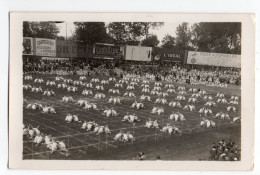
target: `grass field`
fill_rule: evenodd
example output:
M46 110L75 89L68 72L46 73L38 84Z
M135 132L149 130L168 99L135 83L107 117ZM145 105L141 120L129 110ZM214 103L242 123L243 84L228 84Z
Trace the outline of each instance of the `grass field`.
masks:
M92 89L94 95L86 97L81 94L83 90L88 88L79 85L76 93L57 88L57 86L46 86L46 83L42 84L37 84L32 81L24 80L24 84L29 84L37 87L41 86L43 90L52 89L56 95L51 97L43 96L43 93L35 93L28 90L24 90L24 112L23 121L26 127L29 123L34 126L39 126L41 133L50 134L58 140L63 140L70 151L70 155L68 158L59 152L52 153L43 145L36 146L29 140L25 137L23 151L24 159L91 159L96 160L101 159L105 160L110 159L116 160L121 159L132 159L139 151L144 151L149 159L155 159L155 155L160 155L163 160L190 160L207 159L210 146L213 141L217 141L224 138L231 138L238 144L240 144L240 125L231 124L229 120L225 120L215 119L211 116L205 117L216 122L217 128L202 130L199 125L201 120L198 110L207 102L200 98L196 105L196 110L191 112L183 110L182 108L172 108L167 105L157 104L153 103L157 97L150 94L151 102L143 102L146 109L134 109L130 108L131 104L135 101L135 98L126 98L121 96L126 92L126 84L121 88L114 88L114 82L104 86L105 90L103 91ZM80 120L92 121L94 120L100 125L108 125L112 133L108 135L103 134L99 135L80 129L82 123L67 123L65 120L67 113L76 114ZM240 96L241 91L239 86L230 86L227 88L220 88L195 85L180 85L186 86L186 90L191 87L199 88L206 91L213 96L216 102L215 95L220 92L225 94L225 98L229 100L232 95ZM144 126L149 117L153 120L157 119L161 128L168 123L179 127L183 132L182 136L169 135L161 132L157 129L149 129ZM99 110L87 110L80 106L73 103L67 103L61 102L62 96L72 96L75 101L81 99L96 103ZM56 110L56 114L44 114L37 110L26 109L25 106L29 103L39 103L43 105L51 106ZM121 130L125 132L130 131L136 139L134 143L128 143L114 142L113 137ZM136 123L135 126L128 122L121 121L127 113L137 115L141 121ZM180 111L186 117L184 122L169 120L170 113ZM113 107L119 115L115 117L108 118L100 114L107 108ZM227 112L227 104L220 104L218 102L216 107L212 107L213 115L220 111ZM108 99L112 96L117 96L121 99L122 104L113 105L108 103ZM153 106L163 107L165 111L164 115L151 114ZM138 102L142 93L141 82L132 91L136 96ZM33 78L43 78L46 82L47 80L54 81L56 76L52 75L33 75ZM106 94L106 98L99 100L93 98L97 91ZM107 93L110 88L119 89L121 95L114 95ZM240 116L240 102L236 112L228 112L232 118L234 116ZM96 77L87 77L87 80L82 82L90 82L91 78L96 78L108 80L109 77L94 76ZM166 98L168 102L174 100L177 94L170 94ZM79 75L70 75L63 78L70 78L74 80L79 80ZM192 94L187 92L186 101L181 101L182 106L187 105L187 100ZM153 87L155 82L150 82L150 91ZM163 93L167 90L164 86L167 82L163 82ZM176 91L179 84L174 83ZM94 87L98 83L92 83Z

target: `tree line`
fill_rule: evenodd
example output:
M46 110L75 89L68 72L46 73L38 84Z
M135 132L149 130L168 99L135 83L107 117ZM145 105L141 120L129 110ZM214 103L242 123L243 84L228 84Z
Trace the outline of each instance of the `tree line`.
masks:
M179 50L191 50L207 52L241 54L241 23L237 22L229 23L231 22L207 22L195 23L191 26L186 22L179 24L175 32L175 36L168 34L165 35L161 42L160 47L168 49ZM75 27L75 31L67 40L75 40L90 45L97 43L107 43L123 45L125 44L130 45L137 45L153 47L158 47L160 42L155 34L151 33L151 29L159 29L164 26L164 22L112 22L107 24L103 22L74 22ZM23 37L30 37L47 38L61 40L65 40L63 36L58 36L59 33L59 29L56 24L61 22L48 21L50 22L31 22L25 21L23 24Z

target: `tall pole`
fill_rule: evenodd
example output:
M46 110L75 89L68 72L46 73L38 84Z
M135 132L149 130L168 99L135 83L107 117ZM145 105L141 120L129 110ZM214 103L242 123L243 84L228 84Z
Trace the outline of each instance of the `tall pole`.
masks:
M132 48L132 52L131 59L131 64L132 66L132 61L134 48Z
M67 22L65 20L66 28L66 42L67 40Z

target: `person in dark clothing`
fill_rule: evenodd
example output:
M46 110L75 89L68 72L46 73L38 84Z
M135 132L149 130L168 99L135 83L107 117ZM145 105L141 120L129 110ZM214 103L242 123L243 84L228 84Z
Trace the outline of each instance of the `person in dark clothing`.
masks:
M145 154L143 153L145 152L140 152L138 155L138 159L141 160L145 160L146 158Z

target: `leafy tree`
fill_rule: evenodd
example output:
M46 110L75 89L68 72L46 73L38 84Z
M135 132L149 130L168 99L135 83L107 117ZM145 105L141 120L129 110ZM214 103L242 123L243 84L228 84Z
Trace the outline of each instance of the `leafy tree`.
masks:
M24 21L23 24L23 36L26 37L33 37L32 34L32 30L30 26L30 23L28 21Z
M127 30L127 24L124 22L112 22L114 23L109 23L108 28L108 32L111 37L115 39L116 44L125 44L128 40L129 42L130 38Z
M75 33L75 39L91 45L98 42L104 42L111 43L113 42L106 32L106 30L105 23L101 22L75 22L74 25L76 26Z
M196 23L191 27L192 29L192 43L195 49L199 51L211 52L210 51L210 47L211 41L209 32L204 25L205 24L200 23Z
M203 22L201 23L197 23L192 26L192 43L195 48L200 51L217 52L222 53L226 53L241 54L241 23L229 23L223 22L207 23Z
M142 46L156 47L159 43L158 37L157 36L152 34L153 35L151 35L147 37L143 40L142 41Z
M57 40L61 40L65 41L65 37L63 36L57 36L56 38Z
M164 24L164 22L142 22L138 24L142 25L142 31L143 31L146 38L149 36L149 30L152 29L158 28L163 26Z
M191 47L191 32L188 26L188 23L184 22L178 26L176 30L176 46L178 49L185 50L189 50L193 49Z
M231 53L237 54L241 54L241 33L238 33L232 36L234 37L230 40L232 41L233 40L231 47Z
M165 36L162 41L162 46L160 47L167 49L172 49L176 47L176 45L175 38L168 34L166 35Z
M23 36L30 37L45 38L54 39L56 38L58 33L59 33L59 29L54 22L32 22L24 21L23 24Z
M161 26L165 23L157 22L111 22L113 23L109 23L108 28L109 35L113 38L117 44L124 44L139 45L142 38L146 37L146 39L149 35L149 29L152 28L156 28Z

